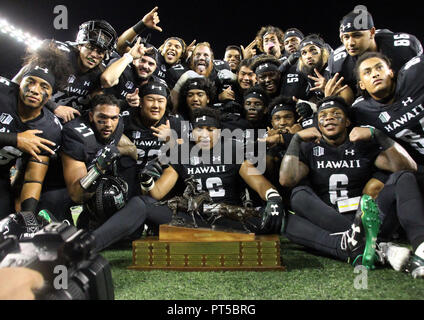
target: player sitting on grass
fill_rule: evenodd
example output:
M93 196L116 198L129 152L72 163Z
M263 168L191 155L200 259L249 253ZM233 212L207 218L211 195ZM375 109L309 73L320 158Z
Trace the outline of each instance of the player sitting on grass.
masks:
M405 230L415 253L408 268L414 277L424 275L424 256L420 248L424 246L424 204L413 173L416 169L416 163L400 145L386 136L379 130L371 128L357 127L348 132L350 121L347 116L347 106L340 97L330 97L323 100L318 106L318 128L311 128L298 132L293 138L283 160L280 171L280 182L283 186L294 187L291 197L291 205L295 215L288 216L285 234L292 241L356 264L360 263L369 268L374 268L376 241L388 241L393 233L393 229L399 222ZM371 197L362 193L374 170L374 166L393 173L376 199L377 206ZM384 243L384 250L379 250L381 261L388 260L396 270L400 270L408 262L409 250ZM300 184L304 178L308 178L309 186Z

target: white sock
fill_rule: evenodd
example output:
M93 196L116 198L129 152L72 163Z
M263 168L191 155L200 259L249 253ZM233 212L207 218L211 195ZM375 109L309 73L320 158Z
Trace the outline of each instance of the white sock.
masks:
M415 251L415 255L416 255L422 259L424 259L424 242L420 244Z

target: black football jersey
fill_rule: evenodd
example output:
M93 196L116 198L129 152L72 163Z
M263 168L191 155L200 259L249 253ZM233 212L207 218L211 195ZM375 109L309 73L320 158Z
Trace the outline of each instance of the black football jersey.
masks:
M0 77L0 132L9 133L19 133L28 130L33 130L37 129L43 131L39 136L54 142L56 146L48 146L56 152L59 148L61 143L61 133L62 127L58 118L50 111L46 108L42 109L40 114L37 118L24 122L22 122L18 114L18 106L19 86L6 78ZM22 153L17 147L10 146L5 146L0 151L0 173L2 178L9 179L9 170L15 163L17 158L22 156L24 161L28 160L30 155ZM51 157L51 154L40 148L40 155Z
M368 142L364 143L353 143L348 140L343 144L339 146L331 146L321 139L320 144L312 142L302 142L299 156L299 160L309 167L309 172L308 179L313 189L319 197L326 203L331 206L336 206L338 201L361 196L363 188L372 176L375 169L374 163L381 149L377 144Z
M159 140L156 136L153 135L153 131L142 123L140 116L139 109L137 108L132 108L122 114L124 122L124 134L137 146L138 160L138 164L142 165L156 156L160 154L160 148L163 146L164 142ZM165 115L156 126L164 125L168 119L170 122L171 129L174 129L179 139L181 136L181 124L180 118L172 115L168 116Z
M235 141L229 140L222 144L220 143L213 149L221 152L216 152L212 151L205 157L205 161L202 161L202 154L193 149L194 144L186 144L180 145L178 149L180 160L178 164L171 164L178 174L180 179L183 181L191 176L197 181L199 190L208 191L214 202L219 203L227 203L237 205L241 205L242 179L239 174L242 161L237 161L236 155L244 146L238 145ZM224 149L225 151L229 145L231 153L231 161L227 160L229 156L225 154ZM223 146L220 148L217 146Z
M280 94L284 96L291 97L295 97L299 99L316 102L324 98L324 93L320 91L310 91L311 88L315 87L314 80L310 79L303 73L298 70L297 65L293 65L288 71L287 73L283 75L281 82L282 84ZM322 68L320 72L326 79L330 78L328 69L327 71L327 65Z
M422 55L423 51L421 43L415 36L404 33L394 33L385 29L383 30L376 30L375 39L379 52L387 56L391 61L393 71L396 73L401 69L404 64L417 55ZM344 77L344 84L347 84L355 93L357 92L356 85L355 67L358 57L353 57L348 54L344 46L342 45L331 54L328 62L331 78L336 73L338 73Z
M158 60L157 67L154 72L154 75L165 81L166 79L166 74L168 69L172 67L171 65L167 64L163 56L159 53L158 56Z
M123 127L124 127L122 118L119 119L119 122L115 131L107 141L102 141L98 138L95 130L90 123L88 116L88 113L65 124L63 128L62 137L62 151L75 160L83 162L86 164L87 169L91 167L96 161L98 151L107 145L117 145L119 142L123 133Z
M421 56L414 58L403 67L398 74L395 91L394 103L390 104L381 103L369 97L368 98L360 97L353 103L351 110L351 117L354 122L360 125L371 125L381 130L388 136L400 143L418 163L424 164L424 83L423 79L424 69L424 58Z
M132 63L129 63L119 78L119 83L112 87L104 89L105 93L114 95L117 99L125 100L127 94L132 93L136 90L137 86L137 75L132 66ZM119 56L109 62L108 67L122 57Z
M72 107L80 111L88 109L89 99L89 94L95 90L100 88L100 78L102 71L100 67L98 66L85 73L80 73L78 63L79 55L79 51L72 42L62 42L56 41L58 48L66 53L73 69L73 73L68 77L67 85L63 91L58 91L54 93L51 99L56 105L63 105Z

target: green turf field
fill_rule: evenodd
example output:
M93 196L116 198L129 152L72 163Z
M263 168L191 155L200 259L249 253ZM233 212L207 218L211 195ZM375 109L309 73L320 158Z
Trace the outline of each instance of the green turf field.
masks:
M115 299L120 300L294 300L372 300L376 299L415 300L424 298L424 279L413 279L409 275L397 272L388 267L378 269L364 273L355 273L353 267L345 263L328 258L314 255L282 238L281 242L281 252L286 271L282 272L186 272L164 271L136 271L126 269L132 262L132 249L103 251L102 255L111 262L115 291Z

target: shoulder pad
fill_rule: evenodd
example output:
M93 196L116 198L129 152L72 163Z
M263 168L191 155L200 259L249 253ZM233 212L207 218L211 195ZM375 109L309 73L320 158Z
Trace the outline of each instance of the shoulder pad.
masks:
M181 64L177 64L173 66L169 69L172 70L183 70L186 68Z
M8 87L12 86L12 81L4 77L0 76L0 84L6 86L10 86Z
M159 77L155 75L153 75L149 78L152 79L149 81L153 81L158 82L162 84L167 87L169 86L167 85L166 81Z
M345 49L344 45L342 45L332 52L329 58L328 64L331 74L334 74L340 71L341 71L342 66L345 59L347 58L348 54Z
M72 44L69 42L63 42L55 40L56 45L58 49L66 52L71 52L71 50Z
M219 70L228 69L226 70L231 70L230 66L229 65L226 61L220 60L213 60L213 63L216 69Z
M376 32L376 34L393 34L393 32L391 30L387 29L377 29Z
M354 107L361 102L365 100L366 99L362 96L361 96L357 98L353 103L351 107Z

